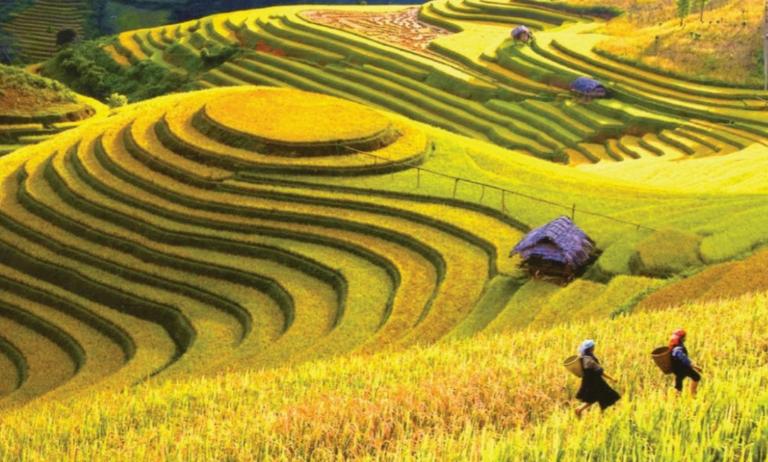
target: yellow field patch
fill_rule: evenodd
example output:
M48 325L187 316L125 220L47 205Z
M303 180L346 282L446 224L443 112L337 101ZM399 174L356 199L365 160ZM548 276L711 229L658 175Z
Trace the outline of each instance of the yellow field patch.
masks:
M377 137L390 128L391 122L382 114L365 106L328 96L286 89L259 88L247 92L219 97L205 104L205 114L223 127L269 142L292 144L323 144L331 142L343 142Z

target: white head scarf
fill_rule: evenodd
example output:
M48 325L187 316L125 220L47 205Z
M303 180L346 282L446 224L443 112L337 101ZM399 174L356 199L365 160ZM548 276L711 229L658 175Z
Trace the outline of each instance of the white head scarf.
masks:
M585 340L579 345L578 350L578 354L582 357L585 353L587 351L595 346L595 341L591 339L586 339L588 340Z

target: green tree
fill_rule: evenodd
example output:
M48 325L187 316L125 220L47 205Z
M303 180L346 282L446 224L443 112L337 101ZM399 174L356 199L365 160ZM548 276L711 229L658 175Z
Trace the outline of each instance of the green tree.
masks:
M676 0L677 8L677 14L680 19L680 23L681 27L684 25L684 21L690 12L691 8L691 0Z

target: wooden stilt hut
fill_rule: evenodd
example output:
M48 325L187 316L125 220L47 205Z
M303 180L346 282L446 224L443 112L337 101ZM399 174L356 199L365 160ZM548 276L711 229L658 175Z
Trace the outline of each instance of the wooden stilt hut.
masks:
M523 259L522 266L528 270L533 277L553 279L561 283L567 283L582 272L585 267L594 260L596 249L594 241L590 238L566 216L562 216L544 225L531 231L515 246L510 255L520 254Z

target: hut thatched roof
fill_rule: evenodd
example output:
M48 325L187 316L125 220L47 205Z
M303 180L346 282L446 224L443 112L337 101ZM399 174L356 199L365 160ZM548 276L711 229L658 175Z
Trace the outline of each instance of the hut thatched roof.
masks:
M521 25L512 30L512 37L517 38L518 38L523 34L527 33L531 38L533 35L532 31L527 27L523 25Z
M596 91L602 90L606 90L602 84L596 80L588 77L580 77L575 79L571 85L571 90L581 93L587 94L592 93Z
M544 225L531 231L515 247L512 253L519 253L526 260L536 257L540 259L565 265L574 268L580 267L590 259L595 249L594 242L566 216L562 216Z

